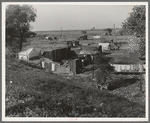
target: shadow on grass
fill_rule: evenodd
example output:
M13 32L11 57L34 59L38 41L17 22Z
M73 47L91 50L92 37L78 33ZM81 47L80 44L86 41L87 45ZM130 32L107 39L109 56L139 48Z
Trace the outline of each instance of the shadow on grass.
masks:
M106 51L108 52L103 52L103 55L110 55L112 53L110 52Z
M135 83L137 80L138 79L133 78L131 79L122 79L124 80L121 79L113 80L110 84L108 88L108 90L114 90L121 87L125 87Z

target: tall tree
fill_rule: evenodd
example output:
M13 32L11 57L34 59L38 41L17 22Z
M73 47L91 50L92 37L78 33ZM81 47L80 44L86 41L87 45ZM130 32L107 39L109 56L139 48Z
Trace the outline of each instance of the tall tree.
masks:
M133 7L132 11L127 19L122 23L123 25L123 30L125 30L129 33L137 33L144 34L145 32L145 19L146 19L145 15L146 9L145 10L145 5L140 5L142 6L134 6L134 9Z
M19 42L19 51L23 50L22 49L22 44L25 39L25 33L29 31L30 29L30 22L34 22L36 17L36 10L30 5L9 5L8 7L7 5L6 12L6 41L7 45L9 44L11 45L14 38L18 37L20 39Z
M134 6L134 8L133 8L131 13L130 14L130 15L123 23L122 29L129 33L129 34L133 34L136 33L137 35L138 37L139 35L140 40L139 53L139 57L143 57L145 54L145 35L146 31L145 28L146 30L145 26L146 28L145 23L146 25L145 21L146 17L145 15L146 11L145 5L140 5L142 6Z

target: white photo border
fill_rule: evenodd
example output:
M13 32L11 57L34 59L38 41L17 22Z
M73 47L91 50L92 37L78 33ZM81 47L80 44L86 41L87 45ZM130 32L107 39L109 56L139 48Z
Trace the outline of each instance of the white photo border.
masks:
M148 121L149 119L149 102L148 104L149 99L149 95L148 91L149 87L148 79L149 71L149 64L148 58L149 54L148 47L148 41L149 37L148 26L148 2L2 2L2 39L2 121L132 121L136 122L143 121ZM146 90L146 95L145 99L146 103L145 108L146 113L146 117L144 118L137 118L139 117L131 118L78 118L74 117L62 118L58 117L56 118L52 117L46 118L41 117L35 118L31 118L27 117L23 118L19 117L6 117L5 114L5 79L6 81L5 74L5 25L6 27L5 22L6 22L5 17L6 6L11 4L15 5L16 4L21 4L40 5L97 5L95 6L102 5L139 5L145 5L146 7L146 69L146 86L145 84Z

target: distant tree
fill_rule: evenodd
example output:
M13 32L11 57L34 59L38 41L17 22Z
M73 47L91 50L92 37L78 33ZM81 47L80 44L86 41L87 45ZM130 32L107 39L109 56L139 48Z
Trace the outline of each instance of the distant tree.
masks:
M109 64L109 62L103 54L102 52L98 52L95 57L94 60L95 58L96 67L98 67L98 70L96 72L96 76L97 84L102 85L108 84L107 83L107 79L111 78L112 72L114 72L114 67Z
M25 42L25 35L28 31L29 33L30 27L30 22L34 22L36 17L36 12L34 8L32 6L28 5L9 5L8 7L7 5L6 12L6 46L9 45L11 46L14 39L14 38L18 37L20 39L19 42L19 51L23 50L22 49L22 44L24 40Z

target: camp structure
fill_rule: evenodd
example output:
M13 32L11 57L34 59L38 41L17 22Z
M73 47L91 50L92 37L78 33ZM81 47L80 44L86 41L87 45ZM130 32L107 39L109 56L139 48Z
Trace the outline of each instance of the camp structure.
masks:
M102 51L107 50L109 50L109 43L100 43L97 45L102 46Z
M67 60L69 58L70 48L69 47L66 47L62 48L57 48L50 51L45 51L43 54L44 57L50 59L55 62L61 62L61 60Z
M31 60L39 58L39 54L40 54L37 50L33 48L28 48L30 49L24 50L18 53L18 58L21 60Z
M97 35L98 36L93 36L94 39L99 39L101 37Z
M80 59L76 59L70 60L68 62L68 66L66 66L66 67L57 62L53 62L53 61L47 58L41 58L40 60L40 64L42 68L46 69L50 72L56 73L59 74L78 74L82 72L82 63Z
M88 55L86 54L92 55L96 54L98 52L98 48L94 46L86 46L82 45L82 49L79 54L82 55Z

